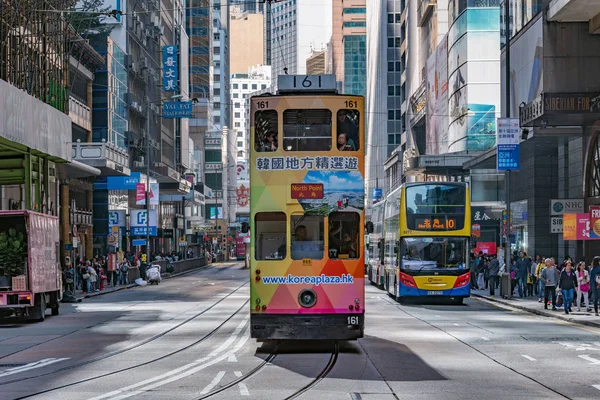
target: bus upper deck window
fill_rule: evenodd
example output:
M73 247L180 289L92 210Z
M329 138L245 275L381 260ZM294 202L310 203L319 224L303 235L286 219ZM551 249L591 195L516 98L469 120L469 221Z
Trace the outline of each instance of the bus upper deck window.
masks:
M273 110L266 110L264 111L257 111L255 114L255 120L254 124L255 128L255 150L259 152L270 152L278 150L278 118L277 111Z
M285 110L283 114L283 146L286 151L327 151L331 150L332 140L332 114L330 110L324 109L293 109L291 110Z
M358 130L359 124L359 114L358 110L346 109L338 110L336 123L337 145L338 150L343 151L355 151L360 149Z

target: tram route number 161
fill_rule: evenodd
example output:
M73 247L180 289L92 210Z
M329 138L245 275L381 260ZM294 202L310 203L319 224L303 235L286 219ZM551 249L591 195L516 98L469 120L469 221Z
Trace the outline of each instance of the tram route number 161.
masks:
M359 323L359 317L357 316L348 316L348 325L358 325Z

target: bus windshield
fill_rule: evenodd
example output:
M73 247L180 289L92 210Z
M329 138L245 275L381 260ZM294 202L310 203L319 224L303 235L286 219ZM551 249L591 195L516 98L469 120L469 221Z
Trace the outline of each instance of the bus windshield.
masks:
M400 252L402 263L402 269L420 270L427 269L450 268L467 269L466 261L468 254L468 239L460 237L410 237L402 239Z
M462 185L452 185L437 184L433 185L422 185L408 186L406 189L406 205L408 214L424 214L431 215L442 214L446 215L451 214L464 214L466 205L466 188Z

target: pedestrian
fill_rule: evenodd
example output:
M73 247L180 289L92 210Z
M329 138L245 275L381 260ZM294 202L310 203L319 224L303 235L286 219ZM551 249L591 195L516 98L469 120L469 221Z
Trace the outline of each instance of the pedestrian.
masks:
M96 287L97 282L98 278L98 274L96 270L93 265L89 264L87 267L87 272L89 276L88 283L89 281L88 289L88 293L92 291L100 291Z
M475 289L478 287L476 286L477 280L477 259L474 253L471 253L470 269L471 281L471 289Z
M594 256L592 263L592 268L590 272L590 282L592 286L594 295L594 305L595 315L598 316L599 312L598 305L600 301L600 256Z
M128 274L130 261L126 258L121 265L120 268L121 273L120 282L123 285L128 285L129 283Z
M541 274L544 268L546 267L545 260L542 256L539 263L537 264L535 272L537 288L538 296L538 302L541 303L543 299L544 295L544 282L541 278Z
M590 288L590 283L589 274L585 267L585 262L580 262L577 267L577 273L576 271L578 285L577 294L577 311L580 311L581 297L583 297L585 302L586 309L587 313L591 311L589 304L589 298L588 296Z
M492 255L492 258L488 265L489 282L487 283L489 284L490 296L495 296L496 280L497 280L500 268L499 262L496 256L497 255Z
M526 255L522 250L519 254L519 258L516 262L517 275L517 279L519 296L522 298L527 296L527 279L530 272L530 262Z
M572 270L573 266L571 261L567 261L565 264L565 268L561 271L559 281L559 287L560 287L563 299L563 303L565 314L570 314L568 313L572 311L571 307L573 302L574 296L574 292L577 287L577 278L575 274Z
M103 291L105 286L105 282L107 281L107 276L103 267L101 265L100 269L99 282L99 290L102 291Z
M545 262L546 266L543 270L541 274L541 278L544 283L544 308L547 309L548 308L549 296L551 297L552 305L552 310L556 310L556 287L559 281L559 274L557 270L554 266L551 259L546 259Z

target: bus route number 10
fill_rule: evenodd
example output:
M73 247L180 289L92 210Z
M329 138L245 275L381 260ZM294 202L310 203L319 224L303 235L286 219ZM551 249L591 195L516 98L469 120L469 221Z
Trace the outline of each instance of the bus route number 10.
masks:
M357 316L348 316L348 325L358 325L359 323L359 317Z

